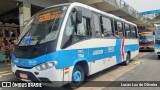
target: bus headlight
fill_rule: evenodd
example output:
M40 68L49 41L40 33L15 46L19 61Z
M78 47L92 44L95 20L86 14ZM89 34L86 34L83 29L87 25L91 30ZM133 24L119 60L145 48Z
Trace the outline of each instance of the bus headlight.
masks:
M50 61L52 62L47 62L39 65L37 66L36 67L37 70L42 71L40 70L45 70L56 66L57 65L57 61Z

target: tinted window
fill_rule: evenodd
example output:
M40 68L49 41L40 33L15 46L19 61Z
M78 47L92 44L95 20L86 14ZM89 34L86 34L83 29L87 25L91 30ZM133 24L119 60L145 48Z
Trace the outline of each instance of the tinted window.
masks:
M156 33L156 39L158 39L159 41L160 37L160 26L157 26L156 31L155 35Z
M59 31L61 27L60 27L63 20L66 12L67 10L67 6L57 6L57 7L46 9L36 14L32 17L28 23L29 24L26 24L23 30L23 31L20 36L20 37L18 38L22 40L18 40L21 42L18 42L18 46L29 46L38 44L42 44L48 42L56 40L58 36Z
M127 24L125 24L125 36L126 38L130 38L131 34L129 25Z
M62 42L62 48L66 48L68 46L72 44L72 37L74 29L74 26L71 19L71 16L70 16L67 22L66 27L64 31Z
M76 25L77 26L75 29L75 25L73 25L71 17L72 17L71 15L67 22L66 27L64 31L62 42L62 48L65 48L71 45L72 44L80 41L83 40L90 38L92 33L91 32L90 19L88 18L83 17L82 21L83 22Z
M97 14L93 14L94 20L94 28L95 26L96 37L101 37L101 36L100 23L99 24L100 20L99 22L99 16Z
M123 27L121 22L115 21L115 31L116 37L118 37L122 38L123 36Z
M112 25L112 24L111 20L105 17L101 17L101 26L102 32L104 35L104 37L112 37L113 36Z
M130 26L131 30L131 38L137 38L136 29L134 26Z
M83 17L82 21L83 22L77 25L77 29L74 33L74 42L77 42L88 38L91 37L91 30L90 23L90 19L86 18ZM77 32L76 33L76 31L77 31Z

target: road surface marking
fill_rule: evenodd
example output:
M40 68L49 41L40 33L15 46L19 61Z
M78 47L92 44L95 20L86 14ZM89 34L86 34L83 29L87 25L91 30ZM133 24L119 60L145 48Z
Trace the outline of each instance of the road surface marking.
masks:
M10 72L5 72L7 73L0 74L0 78L5 77L3 76L11 75L12 74L11 70Z
M12 72L10 71L3 71L1 72L0 73L1 74L9 72Z

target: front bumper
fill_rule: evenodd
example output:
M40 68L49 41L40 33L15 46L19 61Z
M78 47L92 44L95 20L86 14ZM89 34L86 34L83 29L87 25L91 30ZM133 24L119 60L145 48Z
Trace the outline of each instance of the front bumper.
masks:
M154 50L154 46L140 46L139 49L142 50Z
M160 55L160 49L155 48L155 53L158 55Z
M22 68L18 67L15 65L13 66L12 67L12 71L15 76L21 80L27 82L32 82L43 83L41 84L45 86L49 86L58 87L63 86L63 69L58 70L54 67L46 70L40 71L39 71L34 67L30 69ZM24 79L20 77L20 73L22 73L26 75L27 75L27 79Z

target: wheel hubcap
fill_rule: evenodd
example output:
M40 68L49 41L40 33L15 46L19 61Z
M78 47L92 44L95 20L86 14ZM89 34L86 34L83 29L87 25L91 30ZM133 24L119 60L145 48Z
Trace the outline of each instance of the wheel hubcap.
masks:
M73 75L73 80L75 83L79 83L80 82L82 77L81 76L81 72L78 70L76 70Z

